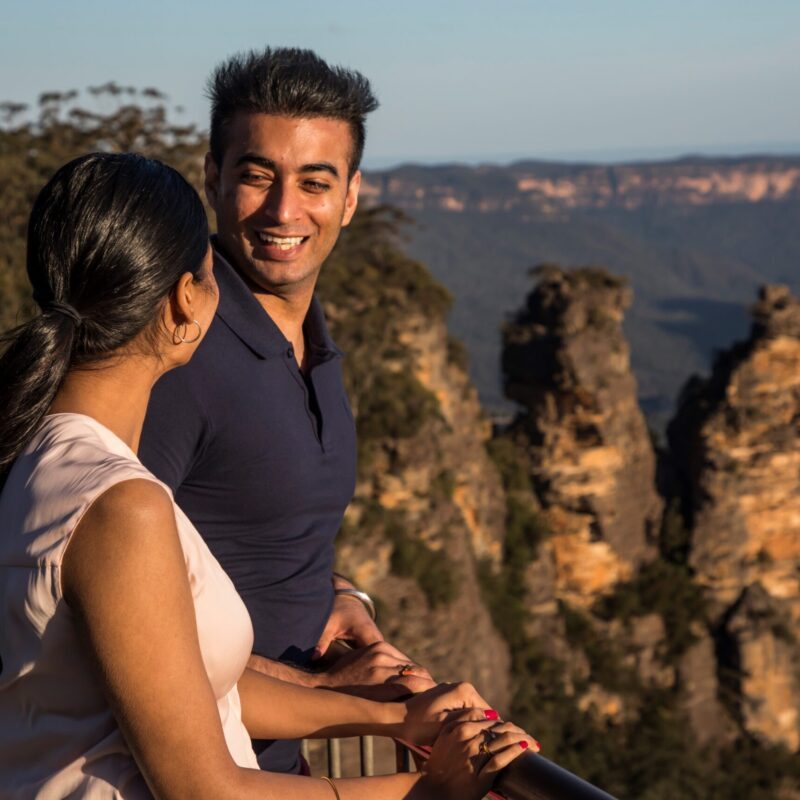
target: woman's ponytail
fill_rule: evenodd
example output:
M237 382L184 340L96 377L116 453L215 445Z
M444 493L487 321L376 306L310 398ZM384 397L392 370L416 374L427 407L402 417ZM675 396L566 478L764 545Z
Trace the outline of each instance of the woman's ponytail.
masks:
M39 316L2 336L7 347L0 358L0 476L5 475L11 464L36 430L62 383L70 364L70 354L75 336L75 322L62 314L48 313Z
M28 225L27 273L42 314L0 337L6 347L0 356L0 486L12 463L36 431L70 369L91 366L119 350L152 323L178 279L185 271L198 275L208 246L208 228L204 209L195 191L175 170L159 162L133 154L92 153L72 161L59 170L37 196Z

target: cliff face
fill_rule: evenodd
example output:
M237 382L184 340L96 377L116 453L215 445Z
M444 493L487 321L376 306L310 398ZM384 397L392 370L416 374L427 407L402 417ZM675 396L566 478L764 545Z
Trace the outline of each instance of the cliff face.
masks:
M341 567L381 600L385 608L384 632L388 639L426 665L440 680L470 680L495 704L506 708L509 701L509 659L507 646L494 627L479 592L476 569L479 560L497 561L502 547L504 497L497 472L487 455L485 445L492 431L478 404L476 392L461 367L448 360L447 337L444 322L414 315L404 320L397 339L411 356L411 367L417 381L437 402L438 410L412 438L382 440L358 486L346 523L362 528L356 541L345 539L338 551ZM381 530L369 532L370 516L390 520ZM375 557L364 559L368 547Z
M413 167L401 167L390 171L367 173L362 189L363 198L372 203L390 203L409 210L438 209L456 213L464 211L495 212L519 209L549 215L577 209L617 208L630 210L646 206L670 204L701 206L713 203L753 203L788 200L800 196L800 165L795 158L751 158L747 159L689 159L670 162L612 165L573 165L550 163L520 162L507 167L485 166L472 167L462 166L430 168L426 171Z
M491 432L466 373L462 346L449 338L443 321L450 299L423 267L397 250L390 211L359 215L327 263L319 287L333 336L346 353L345 376L359 436L359 477L355 497L346 515L337 545L338 567L379 600L382 630L389 640L428 667L441 680L470 680L496 705L503 707L510 701L508 648L495 628L478 589L477 563L498 563L504 535L504 494L497 471L484 448Z
M661 502L655 490L655 458L646 425L636 402L635 382L630 369L628 347L621 330L624 310L630 301L630 292L620 281L599 270L564 271L545 267L526 307L505 330L503 362L507 396L524 407L509 433L527 455L532 483L542 503L552 535L548 539L553 555L557 597L585 608L621 581L631 578L637 566L654 554L652 545L660 518Z
M621 322L632 295L623 281L601 270L543 267L538 269L538 281L522 309L504 330L503 370L506 394L523 408L497 440L516 451L518 466L524 470L533 509L546 523L534 556L525 564L519 589L528 613L523 630L528 641L517 637L513 654L515 665L522 661L528 670L542 670L550 662L562 686L561 708L570 705L583 716L581 726L599 724L631 748L654 702L665 704L681 721L687 740L722 747L731 740L731 723L720 704L715 645L704 624L698 591L685 568L665 559L657 546L664 537L664 507L656 486L656 457L637 399ZM679 541L684 532L674 512L669 514L666 530ZM508 498L521 502L526 490L507 476ZM522 689L515 696L521 709L536 704ZM513 519L510 515L506 536L512 537ZM546 697L549 686L536 687Z
M707 594L720 645L721 671L725 676L735 715L747 731L771 743L782 743L794 750L800 749L800 685L798 681L800 654L794 635L800 618L800 446L800 304L785 287L766 287L755 308L752 338L721 355L708 382L694 382L685 392L681 409L669 432L674 451L685 468L688 506L692 522L690 563Z

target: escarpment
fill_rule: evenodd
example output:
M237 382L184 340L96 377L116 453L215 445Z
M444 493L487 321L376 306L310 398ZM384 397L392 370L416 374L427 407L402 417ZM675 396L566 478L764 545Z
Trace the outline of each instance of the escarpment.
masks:
M494 626L478 589L477 565L499 560L504 534L504 496L499 476L484 447L492 430L478 403L476 391L466 375L463 348L447 334L444 318L450 300L421 265L399 252L393 240L391 215L379 210L361 215L326 265L320 290L335 339L346 352L345 375L359 438L359 476L355 497L346 515L337 546L338 568L378 598L382 629L388 640L426 665L441 680L470 680L496 705L506 707L510 697L508 647Z
M678 415L670 428L670 440L678 462L682 466L687 505L691 521L690 563L708 598L710 615L719 641L720 665L731 710L745 730L767 742L783 744L792 750L800 749L800 650L795 639L800 613L800 327L800 303L784 286L765 287L753 311L752 337L721 354L708 381L695 380L686 387Z

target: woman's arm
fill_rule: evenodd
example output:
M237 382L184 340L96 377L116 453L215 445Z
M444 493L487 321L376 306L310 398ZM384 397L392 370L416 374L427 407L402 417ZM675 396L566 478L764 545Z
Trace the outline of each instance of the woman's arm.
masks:
M116 719L153 794L158 798L197 797L226 797L225 786L238 783L238 769L227 748L216 703L201 656L191 592L171 500L162 487L149 480L131 480L114 485L91 505L73 534L63 559L61 576L63 595L86 639Z
M252 669L246 669L238 683L243 721L252 739L267 739L329 738L362 735L398 736L405 717L405 706L400 703L380 703L328 690L304 687L267 676Z
M93 503L74 532L63 560L61 577L64 596L86 640L115 717L154 796L168 800L191 797L197 800L333 800L332 790L324 781L241 768L234 763L224 738L217 705L202 660L186 566L175 523L173 503L161 487L149 480L132 480L115 485ZM263 732L273 737L301 731L323 734L345 730L391 732L401 716L425 733L433 723L420 721L425 712L399 705L394 708L323 690L305 690L259 676L270 684L255 684L250 673L243 680L244 695L252 702L251 686L257 685L255 706L249 701L248 721L258 727L253 714L264 717ZM346 780L338 787L343 800L432 797L417 774ZM453 705L438 698L439 705Z
M363 735L374 735L401 738L427 745L434 741L443 724L453 712L467 708L474 709L480 719L497 720L497 716L469 683L441 684L404 702L377 702L325 689L314 689L287 683L247 668L239 682L243 720L252 738L330 738Z

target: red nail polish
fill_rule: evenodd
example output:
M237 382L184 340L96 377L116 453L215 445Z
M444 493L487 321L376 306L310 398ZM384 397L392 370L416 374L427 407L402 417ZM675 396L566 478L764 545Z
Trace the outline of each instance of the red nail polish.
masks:
M485 719L493 721L499 719L499 714L496 710L492 709L485 709L484 712Z
M537 750L541 750L541 745L539 741L538 740L534 740L535 744L536 744Z
M527 741L521 741L520 743L519 741L519 746L523 749L527 749L528 747L529 746Z

